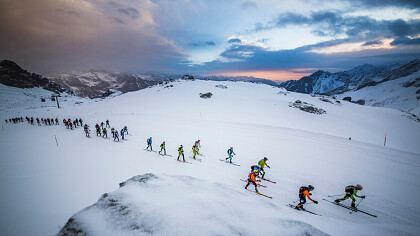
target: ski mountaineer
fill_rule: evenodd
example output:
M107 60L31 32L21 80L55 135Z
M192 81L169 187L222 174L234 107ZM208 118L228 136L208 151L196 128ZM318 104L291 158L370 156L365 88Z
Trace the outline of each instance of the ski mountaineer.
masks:
M109 122L108 118L106 121L106 126L105 127L111 128Z
M84 129L86 136L86 137L90 137L89 132L89 126L86 124L85 123Z
M306 202L306 197L308 197L308 199L312 201L316 204L318 204L318 201L314 200L310 198L311 193L309 193L309 192L314 190L314 186L310 185L307 187L300 187L299 191L299 195L300 201L298 205L295 208L299 210L302 209L304 209L303 206Z
M251 166L251 171L253 171L257 170L258 173L257 173L256 177L258 177L260 173L260 166L258 165L255 165Z
M148 145L146 149L147 151L150 146L151 151L153 151L152 148L152 138L151 136L148 140L147 138L147 145Z
M102 137L105 138L105 137L108 138L107 133L107 129L104 127L102 131L103 135Z
M357 186L350 185L345 188L346 195L342 198L341 199L337 199L333 202L338 203L340 203L339 202L347 199L350 198L352 199L351 207L355 207L355 196L363 199L366 197L364 196L359 196L357 195L357 191L361 190L364 188L359 184L355 185Z
M180 161L179 159L182 154L183 160L185 162L184 152L183 147L183 145L180 145L179 149L178 147L178 152L179 154L177 160Z
M199 152L199 148L201 148L200 140L197 140L194 145L198 148L196 148L197 150L197 154L200 155L201 155Z
M161 150L160 149L159 154L163 151L164 151L164 155L166 155L166 148L165 147L166 145L164 140L163 142L160 146Z
M251 172L248 176L248 182L246 186L245 187L246 190L251 183L255 186L255 191L258 195L259 193L257 187L257 183L255 182L259 182L262 180L256 180L256 176L258 175L258 170L255 170Z
M128 130L127 126L123 126L125 127L123 128L125 133L128 135Z
M124 129L121 129L120 133L121 133L122 140L124 140Z
M119 141L119 136L117 131L114 131L114 142L117 138L118 143Z
M113 128L111 128L111 132L113 136L114 139L115 137L115 129Z
M193 153L193 159L196 159L196 155L198 154L198 147L199 146L193 145L192 149Z
M237 155L233 152L233 147L230 147L230 149L228 149L227 154L230 156L226 158L226 162L229 158L230 159L230 163L232 163L232 159L233 155Z
M264 179L265 171L264 172L264 168L266 165L269 169L271 167L265 162L268 160L267 157L265 157L259 161L258 164L260 167L262 175L263 180Z

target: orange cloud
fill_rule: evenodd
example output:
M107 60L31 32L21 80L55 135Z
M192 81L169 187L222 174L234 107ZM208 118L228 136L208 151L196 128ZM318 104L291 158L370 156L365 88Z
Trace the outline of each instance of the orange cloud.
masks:
M297 68L299 69L287 70L262 70L248 71L226 72L221 72L211 75L226 76L252 76L258 78L262 78L272 80L278 82L282 82L290 80L296 80L301 78L302 77L312 74L311 72L307 72L307 71L316 70L313 68Z

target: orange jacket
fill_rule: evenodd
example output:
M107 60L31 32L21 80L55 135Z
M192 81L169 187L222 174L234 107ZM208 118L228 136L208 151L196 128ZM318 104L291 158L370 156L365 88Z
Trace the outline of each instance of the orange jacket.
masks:
M309 197L307 198L312 201L314 200L310 198L309 191L308 190L304 190L303 193L304 196Z
M248 175L248 179L254 182L256 182L255 175L255 174L256 173L252 172Z

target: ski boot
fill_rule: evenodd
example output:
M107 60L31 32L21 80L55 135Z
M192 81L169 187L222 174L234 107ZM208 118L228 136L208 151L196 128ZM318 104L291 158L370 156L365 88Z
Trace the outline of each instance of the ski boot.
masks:
M333 202L338 203L341 201L338 199L337 199Z

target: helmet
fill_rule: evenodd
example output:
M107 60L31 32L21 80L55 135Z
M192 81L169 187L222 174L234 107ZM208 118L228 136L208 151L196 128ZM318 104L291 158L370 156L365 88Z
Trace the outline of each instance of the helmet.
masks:
M152 139L152 137L149 138Z
M180 145L180 147L183 147L183 145Z
M313 189L314 191L314 186L310 185L308 185L308 189L312 191Z
M233 147L230 147L230 149L233 149Z
M364 188L359 184L358 184L354 187L358 190L362 190Z
M165 144L165 141L162 142Z
M264 160L267 161L269 159L266 157L264 157Z

